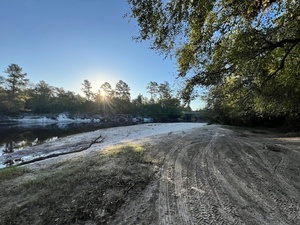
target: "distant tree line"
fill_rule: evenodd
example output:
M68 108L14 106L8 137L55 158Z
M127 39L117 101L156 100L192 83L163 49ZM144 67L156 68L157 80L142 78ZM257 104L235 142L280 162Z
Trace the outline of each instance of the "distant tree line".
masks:
M82 84L82 90L85 96L84 97L71 91L67 91L63 88L54 87L48 84L43 80L36 84L30 84L29 79L26 78L27 74L23 72L21 67L16 64L11 64L5 71L6 77L0 75L0 112L3 114L14 114L22 112L28 112L41 114L67 112L72 113L100 114L106 116L120 114L129 114L146 117L151 117L158 121L173 121L182 116L183 107L179 99L175 97L174 92L171 88L169 83L165 82L160 84L156 82L150 82L146 88L151 97L147 98L141 94L134 99L131 99L130 88L127 83L120 79L113 89L110 83L106 82L101 84L96 94L92 90L92 85L90 81L85 79Z

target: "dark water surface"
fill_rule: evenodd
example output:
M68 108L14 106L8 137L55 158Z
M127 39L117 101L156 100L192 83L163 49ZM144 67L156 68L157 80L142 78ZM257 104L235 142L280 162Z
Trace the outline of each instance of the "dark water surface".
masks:
M60 137L86 132L110 127L115 127L121 125L116 123L86 123L88 124L80 123L63 124L51 124L47 125L43 124L34 125L14 124L0 124L0 155L1 155L21 150L26 146L31 146L38 145L42 143L56 139Z

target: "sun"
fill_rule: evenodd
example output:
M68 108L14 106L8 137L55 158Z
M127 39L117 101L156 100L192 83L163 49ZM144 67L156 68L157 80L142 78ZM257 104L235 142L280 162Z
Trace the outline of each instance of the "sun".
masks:
M110 85L113 90L118 80L117 77L118 77L115 72L108 70L102 70L98 69L100 70L96 70L88 72L86 78L87 79L91 82L92 86L92 89L94 93L98 92L101 86L105 83L111 84ZM110 93L106 93L104 94L108 94ZM104 92L106 92L105 89ZM102 89L101 91L103 91Z

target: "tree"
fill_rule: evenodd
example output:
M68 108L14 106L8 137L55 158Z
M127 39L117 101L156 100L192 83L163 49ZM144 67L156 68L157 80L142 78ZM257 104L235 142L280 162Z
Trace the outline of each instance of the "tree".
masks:
M145 101L145 99L143 95L141 94L140 94L135 98L137 99L133 99L132 102L134 106L139 107L143 105Z
M158 92L160 100L164 100L171 99L172 97L172 91L170 85L166 80L164 83L159 84L158 88Z
M106 98L112 98L114 96L114 92L110 83L106 82L104 83L100 86L100 89L103 94Z
M27 97L24 94L24 90L28 82L29 81L25 78L27 75L27 73L22 73L22 68L16 64L12 64L8 66L8 67L4 72L8 74L8 75L5 81L7 85L7 91L9 103L9 110L12 111L18 111L22 109L24 107L25 103Z
M96 101L100 112L104 115L105 115L109 114L112 108L112 102L114 94L114 91L113 91L110 83L106 82L100 86L100 88L97 94Z
M300 1L288 0L221 1L187 0L178 1L168 0L143 0L139 1L128 0L131 7L131 17L136 18L140 28L140 34L137 40L150 40L153 48L160 52L177 56L179 71L179 76L185 80L185 86L181 96L188 102L195 88L199 85L209 87L213 91L209 97L227 96L232 93L223 90L247 93L242 97L231 96L231 100L237 102L247 102L251 103L247 110L255 116L262 114L282 115L299 117L300 113L298 98L291 98L291 87L293 93L298 97L299 89L299 67L300 41ZM233 110L243 110L240 106ZM283 107L278 107L281 103L285 103ZM222 89L223 85L229 88ZM278 90L282 91L279 97ZM291 80L297 84L288 81Z
M83 83L82 82L83 88L80 90L82 90L86 97L87 101L93 100L91 99L95 96L94 95L92 91L92 89L91 82L89 80L85 79Z
M36 94L36 95L40 96L45 99L49 99L52 98L54 93L53 92L53 87L48 84L44 81L43 80L41 81L37 84L35 88Z
M151 100L154 102L156 100L158 93L158 83L156 82L151 81L147 86L147 91L150 95Z
M0 76L0 86L2 89L5 82L5 78L2 76Z
M213 84L231 71L234 71L240 64L238 63L240 59L244 62L251 59L264 57L273 51L279 48L283 50L277 69L281 69L281 65L286 59L285 55L290 55L300 41L300 35L299 31L300 25L299 20L300 10L298 1L289 0L285 1L274 0L238 1L208 1L202 0L194 1L186 0L178 1L168 0L170 1L158 0L153 1L145 0L137 1L131 0L127 0L131 6L131 17L136 18L140 28L140 36L136 39L141 40L151 39L154 49L168 53L173 52L177 57L179 66L180 76L186 76L190 71L194 71L194 75L191 79L190 85L202 84L207 85ZM224 53L226 57L219 57L220 53Z
M36 84L35 86L31 92L31 97L28 104L29 104L29 107L35 112L42 113L46 113L51 112L52 108L52 102L54 95L54 87L51 86L44 81L43 80Z
M122 100L127 101L129 102L131 98L130 95L130 86L129 88L128 84L121 80L120 79L116 85L115 90L115 97Z
M8 74L8 79L7 77L6 81L8 85L8 89L10 92L12 98L14 99L17 94L21 91L22 91L22 88L24 88L28 81L28 80L24 78L27 76L27 73L22 73L22 68L20 67L16 64L12 64L8 66L8 67L4 72Z
M149 111L146 111L146 106L148 102L147 103L147 98L146 98L141 94L139 94L136 98L132 100L132 105L134 109L134 113L135 115L144 116L150 116L145 114L149 113Z
M1 76L0 77L0 103L1 101L0 108L0 112L2 111L6 111L8 108L8 101L7 92L6 94L4 83L5 85L5 78Z

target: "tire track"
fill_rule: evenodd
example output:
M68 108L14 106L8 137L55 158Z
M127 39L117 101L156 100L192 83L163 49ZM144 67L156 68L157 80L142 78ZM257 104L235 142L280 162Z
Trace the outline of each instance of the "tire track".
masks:
M280 152L276 152L278 153L273 152L273 156L274 156L274 154L278 155L279 160L277 159L272 158L272 164L266 155L269 151L270 150L265 150L265 146L253 142L247 141L243 141L244 144L248 146L248 148L252 149L252 151L257 153L259 156L258 160L260 160L263 162L264 168L268 170L272 177L282 189L286 191L290 197L290 198L294 198L299 195L299 190L295 189L296 188L292 185L291 185L289 181L285 175L285 171L288 166L290 161L289 157L287 153Z
M257 155L254 149L249 150L247 148L251 147L240 141L233 138L226 141L228 146L230 146L231 150L234 154L232 160L234 160L236 164L233 168L224 166L224 170L228 172L227 173L232 179L233 188L237 189L240 194L246 200L246 205L241 207L240 214L244 214L245 218L250 217L252 221L256 221L257 224L288 224L281 216L277 216L278 213L274 213L274 207L266 196L266 194L261 192L265 189L269 189L270 187L265 186L270 182L265 178L271 175L265 176L266 169L261 167L257 162L258 161L263 162L259 158L253 157ZM264 216L261 215L264 210ZM252 155L248 153L252 151ZM240 199L238 197L237 201Z
M220 214L218 211L217 206L218 204L214 196L214 191L210 188L211 184L208 177L212 175L209 170L207 160L205 156L209 150L213 145L216 139L215 134L211 134L207 143L203 146L198 146L194 151L196 150L195 157L191 163L190 170L190 187L194 187L190 193L190 204L193 208L192 214L195 217L199 224L217 224L216 221L223 222Z
M179 145L172 148L170 150L167 154L165 158L164 165L162 166L162 170L159 189L159 216L160 224L164 225L168 225L177 224L179 218L178 217L178 213L175 205L176 199L174 182L178 183L174 179L175 168L175 164L176 158L178 153L177 152L181 150L181 146L178 142Z
M210 144L205 147L202 155L198 158L198 162L204 161L205 166L206 170L204 170L202 176L204 176L207 180L208 187L206 188L211 190L212 197L214 197L215 207L214 212L215 216L213 223L216 224L221 224L225 223L230 224L242 224L242 222L238 219L237 214L237 210L235 206L228 196L227 191L225 187L228 186L227 181L221 173L218 167L216 166L215 161L219 156L220 152L227 150L218 146L219 139L226 136L226 131L219 128L213 136Z
M255 195L261 198L268 206L261 207L269 213L266 216L270 218L273 224L297 224L300 222L294 223L290 222L294 220L298 220L299 216L300 209L299 198L299 190L297 190L279 173L274 173L272 168L270 168L270 164L266 164L267 158L262 159L263 155L259 152L263 150L258 148L254 143L245 142L238 140L234 140L230 143L241 143L240 159L244 156L244 165L247 169L248 178L251 182L252 189L256 190ZM283 169L283 172L287 166L289 161L287 156L282 153L272 153L275 154L282 154L281 160L279 163ZM259 157L252 157L258 153ZM252 155L248 154L252 151Z
M190 213L188 203L188 189L190 188L188 182L188 154L187 154L189 149L193 146L193 144L189 144L180 151L176 159L175 166L175 171L174 178L177 182L175 184L175 192L177 199L176 201L177 205L177 209L182 222L182 224L186 224L191 225L196 223Z
M196 132L186 133L172 143L172 146L166 155L162 169L159 190L159 220L158 224L167 225L177 224L184 225L211 224L300 224L300 191L285 175L291 163L288 153L278 152L264 154L263 141L253 137L247 138L238 136L235 132L212 125L206 132L200 129ZM297 156L300 159L300 152Z

